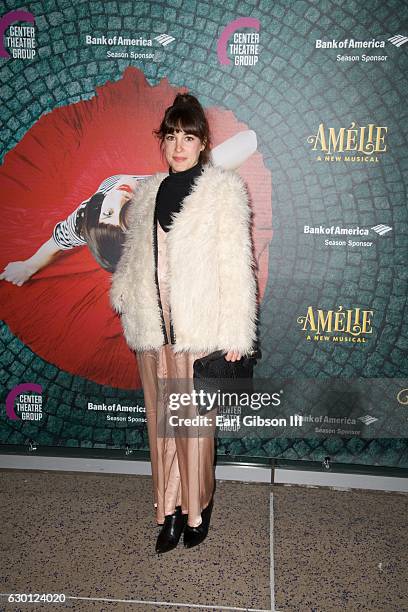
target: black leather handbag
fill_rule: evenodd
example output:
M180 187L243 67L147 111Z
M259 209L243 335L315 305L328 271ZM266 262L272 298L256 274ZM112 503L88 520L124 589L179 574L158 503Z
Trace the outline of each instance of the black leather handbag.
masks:
M262 357L260 349L256 349L250 354L234 362L225 360L226 352L221 350L212 353L194 361L193 368L194 388L198 394L201 390L205 393L251 393L252 389L253 370L257 362ZM200 404L198 412L202 415L209 411L205 402Z

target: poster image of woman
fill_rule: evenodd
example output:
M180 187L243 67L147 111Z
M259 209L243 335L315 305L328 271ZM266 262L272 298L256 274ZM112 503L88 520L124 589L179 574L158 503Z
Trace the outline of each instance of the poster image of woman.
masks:
M135 359L126 345L118 318L109 306L110 277L121 255L131 199L141 182L165 166L164 161L148 143L153 142L152 132L163 108L173 98L176 91L165 79L153 88L148 84L142 72L129 67L118 82L102 85L91 100L56 109L36 122L14 149L6 155L0 173L3 221L0 254L1 278L0 287L2 308L0 315L14 334L42 358L68 372L114 388L134 389L140 382ZM271 237L271 194L270 175L263 165L262 157L256 150L256 135L244 124L237 122L232 113L218 108L208 108L213 126L212 164L228 168L237 168L247 183L254 213L254 232L253 239L258 270L258 281L261 298L266 285L268 248Z
M121 255L124 242L124 234L128 227L127 219L129 207L139 181L146 179L150 175L115 175L104 180L93 195L82 203L64 220L57 223L53 230L52 235L31 257L23 261L9 262L0 275L0 279L21 286L43 267L50 264L59 252L87 245L98 264L107 271L114 272ZM237 167L256 151L256 134L252 131L243 131L230 138L212 151L212 163L225 169Z

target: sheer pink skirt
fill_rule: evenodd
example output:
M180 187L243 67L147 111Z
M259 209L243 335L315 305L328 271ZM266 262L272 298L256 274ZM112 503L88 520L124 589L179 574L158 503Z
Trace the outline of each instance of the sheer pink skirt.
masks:
M175 436L173 430L166 433L165 418L169 411L168 401L164 392L166 379L174 381L179 380L183 391L192 390L193 368L194 361L206 353L174 353L170 343L157 350L149 350L137 353L138 364L144 392L153 484L157 523L162 524L165 516L174 513L176 506L181 506L183 514L188 514L188 524L193 527L201 523L201 512L210 502L214 488L214 435L210 435L208 427L201 430L199 426L191 430L188 437ZM158 278L160 294L167 333L170 339L168 293L165 280L167 273L166 240L167 235L158 224Z

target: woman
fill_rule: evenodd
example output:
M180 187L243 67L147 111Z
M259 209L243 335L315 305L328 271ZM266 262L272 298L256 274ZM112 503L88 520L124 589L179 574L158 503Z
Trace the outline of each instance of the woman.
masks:
M237 174L208 165L210 145L209 126L202 107L195 96L178 94L172 106L167 109L156 133L170 168L169 175L159 174L144 182L135 196L129 214L129 228L123 254L112 278L111 301L115 310L120 313L127 343L136 352L145 398L157 523L162 526L156 545L156 552L163 553L175 547L184 531L184 546L190 547L200 544L206 538L213 503L214 481L214 436L170 437L158 436L158 426L167 407L159 383L161 379L192 380L194 360L216 350L225 350L225 360L234 361L252 350L256 337L256 291L250 234L250 212L245 188Z
M92 197L83 202L65 219L56 224L51 237L28 259L9 263L0 275L0 280L6 280L18 286L22 286L26 282L37 272L52 262L58 253L82 246L87 245L95 259L102 268L113 272L120 258L126 227L126 216L129 202L135 190L137 181L147 178L146 176L115 175L104 180Z
M33 255L26 260L9 262L0 274L0 279L21 286L40 270L51 263L59 253L87 245L98 264L104 269L110 272L114 271L121 255L127 223L128 207L139 182L152 175L115 175L104 179L94 195L84 201L65 219L56 223L51 237L39 247ZM246 130L235 135L214 148L211 153L211 159L214 165L226 168L236 168L255 152L257 146L256 135L252 130Z

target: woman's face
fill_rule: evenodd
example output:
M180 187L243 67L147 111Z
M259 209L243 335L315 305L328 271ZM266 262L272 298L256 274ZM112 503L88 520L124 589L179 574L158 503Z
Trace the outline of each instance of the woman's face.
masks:
M178 130L165 136L164 143L164 151L166 159L173 172L179 172L187 170L196 165L199 159L200 153L206 147L199 138L182 130Z
M120 181L106 194L101 207L99 219L100 223L120 226L120 214L123 206L132 198L135 187L135 181L126 177L126 181Z

